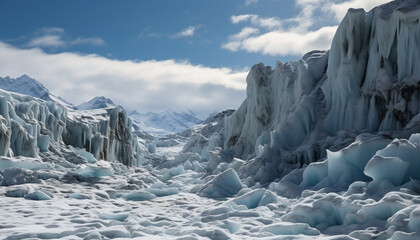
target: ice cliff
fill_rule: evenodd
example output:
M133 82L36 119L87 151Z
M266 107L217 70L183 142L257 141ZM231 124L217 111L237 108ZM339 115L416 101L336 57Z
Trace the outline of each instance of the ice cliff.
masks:
M338 28L329 51L313 51L304 55L301 60L284 63L278 60L274 70L261 63L254 66L247 77L247 97L238 110L226 120L225 127L221 133L224 142L218 145L240 158L249 159L247 168L263 165L266 171L261 170L258 181L267 182L286 174L291 170L321 159L326 156L326 149L338 150L353 142L358 134L366 132L374 133L387 132L390 137L408 137L419 129L420 95L420 69L417 65L420 61L420 6L419 1L396 1L377 7L366 13L363 9L350 9Z
M70 154L75 156L79 154L77 149L84 149L95 158L115 162L121 162L126 165L137 165L147 150L137 142L137 138L133 136L131 122L124 110L118 107L85 111L79 111L66 107L55 101L46 101L30 96L0 90L0 156L22 156L40 158L50 161L54 158L65 158Z

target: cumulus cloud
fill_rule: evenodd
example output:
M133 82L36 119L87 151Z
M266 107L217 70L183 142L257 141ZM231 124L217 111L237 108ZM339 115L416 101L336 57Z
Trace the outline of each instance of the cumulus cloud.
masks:
M328 5L326 5L326 8L334 13L336 20L340 20L344 17L347 12L348 8L362 8L366 10L367 11L371 9L376 6L389 2L389 0L350 0L352 1L347 1L339 3L335 3Z
M272 29L281 28L283 24L283 22L279 19L275 17L266 18L253 14L245 14L241 15L231 16L231 21L233 24L237 24L243 22L250 22L252 25L257 26L263 28Z
M322 50L326 50L330 48L331 42L339 23L346 13L349 8L363 8L368 11L373 7L389 1L387 0L351 0L338 2L329 0L295 0L295 5L301 10L295 17L285 19L281 19L274 17L264 17L253 14L244 14L231 16L231 20L232 24L246 24L239 33L235 34L229 36L227 41L220 46L230 51L244 51L276 56L298 56L315 49Z
M53 27L48 27L44 28L41 28L36 31L34 37L26 44L30 47L44 47L50 48L67 47L72 45L76 45L87 44L101 46L106 45L105 41L99 37L88 37L90 38L79 37L72 40L65 37L66 33L63 28Z
M187 37L194 36L195 32L197 28L194 26L190 26L180 32L176 34L175 33L175 37Z
M84 55L72 53L66 53L49 54L38 48L28 49L22 49L0 42L0 76L6 76L17 77L26 74L40 81L55 94L60 96L75 104L89 100L95 96L102 95L109 97L117 103L130 109L135 109L139 111L159 111L169 109L188 109L206 111L212 111L232 107L238 107L245 97L246 79L247 72L238 72L228 68L213 68L197 65L184 61L167 60L161 61L152 60L146 61L126 61L114 60L96 55Z
M65 45L65 43L59 35L46 35L42 36L39 36L32 39L28 44L28 46L33 47L37 46L42 47L61 47Z
M310 51L314 49L326 50L329 49L331 40L333 37L337 27L324 27L317 30L303 33L295 32L272 31L260 35L242 38L231 41L221 46L224 48L232 51L245 50L249 52L257 52L268 55L279 55L283 56L294 55L299 55Z

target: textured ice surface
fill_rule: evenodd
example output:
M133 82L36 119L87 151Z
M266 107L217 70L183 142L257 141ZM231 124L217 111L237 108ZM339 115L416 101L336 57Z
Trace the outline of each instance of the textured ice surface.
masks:
M24 95L0 90L0 130L1 134L0 143L0 156L22 156L36 158L47 159L53 154L56 158L71 157L66 145L72 146L71 151L90 162L101 159L114 162L121 162L127 165L137 165L139 160L149 153L146 148L138 142L136 137L131 132L132 125L124 110L118 107L88 111L77 111L54 101L47 101Z
M247 77L247 97L241 106L227 119L221 135L223 139L219 145L241 159L250 159L250 163L237 173L244 177L250 176L257 182L268 183L289 173L294 169L322 159L327 155L326 149L336 151L354 141L354 137L363 132L375 133L379 131L392 131L392 138L399 137L406 138L420 129L417 115L420 111L420 70L416 65L420 59L420 51L418 42L420 31L418 1L400 0L377 7L367 13L362 9L350 9L341 23L334 37L330 51L313 51L304 55L301 60L284 63L279 61L274 68L268 67L261 63L254 66ZM262 171L255 171L256 167Z
M261 64L254 66L248 77L248 98L237 111L227 119L222 113L212 121L177 135L169 135L156 140L161 143L152 154L142 155L149 147L139 139L137 147L125 113L117 108L80 111L68 110L53 102L49 103L23 95L0 92L0 154L0 199L2 213L0 217L0 238L5 239L257 239L420 239L420 192L419 95L418 91L419 69L415 67L419 60L419 1L405 0L384 5L366 14L363 10L350 10L337 32L330 52L312 51L296 62L278 63L274 70ZM153 140L149 135L137 129L135 134Z

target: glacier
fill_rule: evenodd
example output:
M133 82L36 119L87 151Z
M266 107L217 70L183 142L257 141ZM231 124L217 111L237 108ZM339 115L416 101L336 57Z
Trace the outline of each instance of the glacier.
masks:
M0 90L0 106L1 120L0 131L2 135L0 142L0 152L2 156L22 156L35 158L48 159L53 155L58 158L64 158L72 156L86 157L76 151L71 150L68 146L83 149L92 154L94 158L115 162L121 162L127 165L137 165L139 161L148 151L138 143L137 139L131 132L131 122L124 110L118 107L106 109L99 109L87 112L74 110L54 101L48 101L25 95Z
M299 61L279 62L272 68L260 63L253 67L247 77L247 98L237 110L229 109L216 114L182 132L157 136L130 119L130 114L104 97L98 97L81 107L66 106L58 101L42 98L34 93L0 91L0 200L3 212L0 218L0 238L9 239L382 239L420 239L420 70L416 67L420 59L420 0L398 0L377 7L368 12L361 9L350 9L338 28L329 51L315 50L304 55Z
M226 120L223 136L223 144L219 146L232 152L234 156L269 166L265 172L272 171L272 176L256 176L258 182L268 182L285 175L291 170L325 158L328 150L337 150L353 142L358 134L387 132L392 138L403 137L408 138L410 134L419 130L418 114L420 113L419 98L420 72L414 65L420 57L418 40L419 36L418 11L418 1L396 1L375 8L367 13L362 9L350 9L338 28L329 51L313 51L304 55L301 60L284 63L279 60L273 70L261 63L254 66L247 77L247 98L235 113Z

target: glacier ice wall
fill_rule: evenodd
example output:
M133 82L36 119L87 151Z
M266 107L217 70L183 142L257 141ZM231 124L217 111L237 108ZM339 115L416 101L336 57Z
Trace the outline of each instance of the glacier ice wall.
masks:
M128 165L137 165L139 161L147 150L143 149L138 143L136 137L131 134L131 121L127 116L124 110L118 107L88 111L75 111L53 101L46 101L33 97L0 90L0 156L48 157L50 152L57 156L63 156L63 152L68 145L80 148L84 148L96 158L114 162L118 161Z
M261 63L254 66L247 77L247 98L236 112L225 121L223 148L232 152L234 156L249 160L243 171L238 170L243 178L250 172L259 175L254 171L246 171L258 165L266 167L267 171L255 180L266 182L289 172L284 169L294 169L326 157L326 149L338 150L353 141L358 134L365 132L371 133L388 131L392 135L399 131L400 137L408 137L415 129L419 129L420 95L420 69L417 65L420 61L420 1L407 0L391 2L375 8L367 13L362 9L350 9L340 25L334 37L330 51L313 51L303 56L301 60L284 63L279 61L273 70Z

